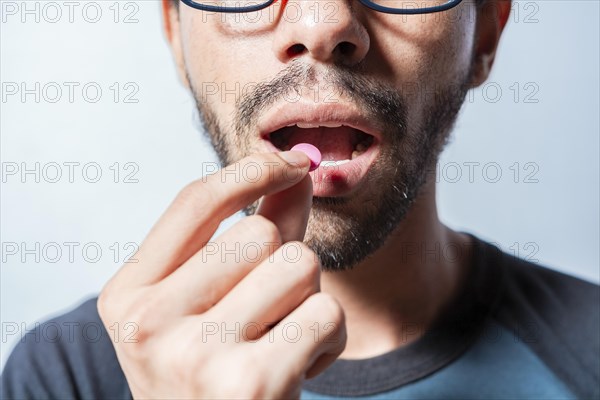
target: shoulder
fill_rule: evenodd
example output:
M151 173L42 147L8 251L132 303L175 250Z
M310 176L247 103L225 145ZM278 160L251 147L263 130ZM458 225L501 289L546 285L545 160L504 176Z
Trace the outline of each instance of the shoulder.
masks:
M124 398L129 397L128 387L113 348L111 338L100 320L96 306L96 298L92 298L66 313L42 323L24 335L14 349L6 363L2 375L2 398Z
M502 251L492 244L477 239L482 262L486 263L486 269L491 268L499 279L498 283L501 288L494 314L495 319L514 334L515 339L527 345L562 379L581 397L600 397L600 306L600 286L550 268L524 260Z
M486 255L491 264L502 270L501 274L503 287L503 305L517 307L521 310L510 310L528 314L534 313L558 328L570 328L564 334L574 334L598 338L600 323L600 285L554 270L543 265L533 263L502 251L492 244L483 242ZM577 327L577 333L573 330Z

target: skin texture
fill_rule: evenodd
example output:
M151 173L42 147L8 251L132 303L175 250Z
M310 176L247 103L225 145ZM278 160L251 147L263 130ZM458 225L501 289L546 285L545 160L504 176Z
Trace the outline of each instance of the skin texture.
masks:
M206 131L227 169L185 187L146 238L137 255L138 265L125 265L107 285L99 298L99 312L106 326L133 321L140 329L135 344L115 343L116 352L135 397L222 398L247 397L298 397L302 380L320 372L337 358L369 358L409 343L421 335L461 287L469 268L470 244L467 236L447 229L436 216L434 167L468 88L481 84L488 77L511 3L492 0L482 9L466 1L444 15L406 17L377 13L351 1L323 1L277 2L269 13L235 21L235 16L207 13L163 0L164 26L180 78L195 97ZM289 86L314 105L331 98L348 108L364 110L380 136L380 153L358 188L340 197L313 197L315 177L308 175L309 159L300 152L271 153L259 136L258 121L280 104ZM318 338L306 333L298 343L282 340L271 343L266 339L280 327L272 324L281 320L298 323L308 333L315 322L321 331ZM255 323L261 328L240 331L240 340L201 340L209 324ZM221 250L258 241L263 250L259 259L228 260ZM210 239L221 221L241 208L252 214L215 239ZM450 257L426 257L420 251L406 253L406 246L447 249L452 245L460 251ZM235 171L252 162L262 171L257 182L236 178ZM335 24L325 20L327 4L335 4ZM291 5L301 13L292 21L283 14ZM401 328L407 324L420 327L409 336ZM222 89L233 90L236 86L249 89L228 95ZM297 260L286 256L289 249L299 251ZM229 382L240 382L234 389L223 381L225 373ZM216 86L221 89L216 96L205 89Z
M485 79L490 67L495 36L477 27L477 21L491 21L491 17L477 19L475 5L465 1L455 9L432 16L401 16L378 13L357 4L353 5L342 2L284 2L262 11L241 16L198 11L186 6L168 9L167 29L180 74L194 95L207 133L223 164L227 165L247 155L268 150L259 138L256 119L287 100L285 89L292 88L310 103L325 105L332 101L366 110L374 103L374 108L366 113L383 137L380 156L371 168L360 191L341 197L315 197L305 241L319 256L325 271L350 269L379 249L409 211L444 145L467 89ZM301 11L293 17L286 16L290 9ZM257 203L246 210L249 215L255 211ZM260 69L254 66L257 56L261 61ZM476 33L482 38L492 44L476 40ZM278 81L274 78L281 75L285 78ZM198 36L212 39L197 40Z

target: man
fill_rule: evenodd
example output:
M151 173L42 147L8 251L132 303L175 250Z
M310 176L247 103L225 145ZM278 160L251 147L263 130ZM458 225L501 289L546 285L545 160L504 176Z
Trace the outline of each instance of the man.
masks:
M598 286L512 257L469 233L452 231L437 220L434 167L468 89L487 80L511 4L501 0L408 3L400 0L270 1L163 1L165 29L181 79L194 95L206 130L225 168L185 187L146 238L135 257L138 262L125 264L95 299L48 323L65 330L58 340L35 340L35 330L12 353L1 380L4 398L328 398L351 397L405 398L598 398L600 394ZM301 152L287 150L297 143L315 144L325 160L317 170L309 173L309 159ZM221 220L243 208L250 215L217 237L212 238ZM240 87L236 100L214 95L214 88ZM90 337L89 326L102 326L101 334Z

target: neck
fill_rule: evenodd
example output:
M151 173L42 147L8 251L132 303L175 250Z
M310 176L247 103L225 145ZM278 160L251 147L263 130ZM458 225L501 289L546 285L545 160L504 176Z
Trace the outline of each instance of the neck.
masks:
M435 200L435 181L426 184L406 217L382 247L366 260L348 272L326 272L321 275L321 288L338 299L345 310L348 339L346 348L340 357L348 359L373 357L411 343L423 334L439 314L441 310L460 289L460 283L470 259L470 239L465 235L452 231L440 222L437 215Z

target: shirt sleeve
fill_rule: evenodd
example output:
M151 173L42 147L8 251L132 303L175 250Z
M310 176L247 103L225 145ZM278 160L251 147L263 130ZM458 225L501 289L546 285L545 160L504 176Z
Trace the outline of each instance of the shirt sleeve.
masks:
M4 368L1 379L1 399L130 399L131 395L127 382L117 359L112 342L99 317L96 307L96 299L90 299L70 312L40 324L23 336L12 352Z
M38 340L41 330L37 329L27 333L14 349L6 363L1 379L1 387L2 399L63 399L76 398L73 388L73 384L65 370L65 366L59 352L56 347Z

